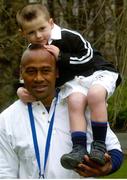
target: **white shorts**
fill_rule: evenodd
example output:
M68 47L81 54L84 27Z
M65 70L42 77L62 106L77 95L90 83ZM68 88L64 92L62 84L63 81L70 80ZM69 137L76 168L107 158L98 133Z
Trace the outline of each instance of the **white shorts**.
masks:
M91 75L87 77L83 76L74 76L76 77L72 80L67 82L62 86L61 85L61 90L60 95L61 93L62 98L65 98L71 94L75 92L80 92L86 96L87 96L88 91L91 86L97 84L99 84L105 88L107 92L107 97L110 97L113 93L116 87L116 82L118 77L118 73L112 72L105 70L99 70L101 71L97 71Z

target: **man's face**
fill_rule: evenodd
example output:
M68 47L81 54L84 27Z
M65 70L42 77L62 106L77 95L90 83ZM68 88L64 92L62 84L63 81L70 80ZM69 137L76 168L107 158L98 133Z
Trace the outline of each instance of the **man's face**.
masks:
M35 44L39 44L44 45L48 44L48 42L51 36L51 30L53 27L53 21L51 18L49 21L45 20L45 18L41 15L29 22L24 22L24 24L22 28L23 28L23 36L27 39L29 43Z
M28 50L28 51L23 58L23 60L21 64L21 75L24 80L24 82L25 86L30 93L38 100L42 101L45 105L49 105L50 104L55 93L55 83L57 75L56 72L56 63L54 57L50 53L43 49L44 50L41 49L37 50L31 50L33 51Z

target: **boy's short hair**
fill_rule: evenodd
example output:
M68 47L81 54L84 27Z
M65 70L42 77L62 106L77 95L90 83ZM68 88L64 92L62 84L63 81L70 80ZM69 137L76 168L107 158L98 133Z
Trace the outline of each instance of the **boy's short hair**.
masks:
M17 12L16 16L16 20L19 27L20 28L22 29L24 21L25 22L27 22L31 21L36 18L40 15L41 15L45 18L44 19L48 21L50 18L50 14L47 8L45 8L47 7L41 4L33 3L31 4L29 4L23 7L22 9Z

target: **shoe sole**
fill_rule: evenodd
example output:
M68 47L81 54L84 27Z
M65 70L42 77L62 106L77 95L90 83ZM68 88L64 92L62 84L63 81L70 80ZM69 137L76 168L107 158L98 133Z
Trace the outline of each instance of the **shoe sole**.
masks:
M64 155L61 159L61 164L64 168L69 169L75 169L78 165L78 164L81 162L70 157L65 157Z

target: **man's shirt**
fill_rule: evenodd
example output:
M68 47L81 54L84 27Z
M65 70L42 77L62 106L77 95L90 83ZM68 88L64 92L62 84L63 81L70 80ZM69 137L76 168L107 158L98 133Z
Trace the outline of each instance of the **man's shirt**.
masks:
M9 179L18 178L23 178L25 179L30 178L30 179L39 177L39 170L35 153L33 142L27 105L26 105L19 100L14 103L11 106L1 113L0 118L0 178L11 178ZM68 109L66 99L62 99L62 95L59 95L55 113L53 129L51 138L51 142L45 173L45 178L53 179L56 178L60 179L65 178L65 179L80 178L78 174L72 170L68 170L63 168L60 163L60 159L62 155L71 151L72 147L70 132L68 113ZM43 173L43 168L45 152L45 147L47 135L48 130L54 108L54 103L55 99L54 99L51 106L49 113L48 112L41 102L34 102L32 105L37 136L38 143L39 147L41 167ZM117 149L121 151L121 147L117 138L108 126L106 140L107 150ZM86 113L87 121L87 145L88 152L90 149L90 144L92 140L92 134L90 124L89 111L88 109Z

